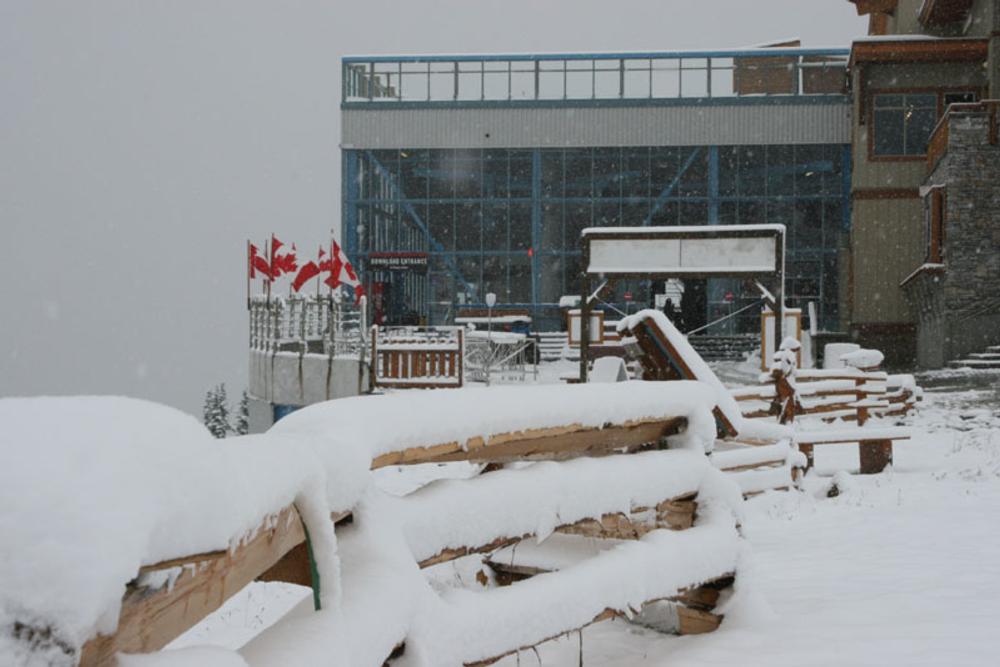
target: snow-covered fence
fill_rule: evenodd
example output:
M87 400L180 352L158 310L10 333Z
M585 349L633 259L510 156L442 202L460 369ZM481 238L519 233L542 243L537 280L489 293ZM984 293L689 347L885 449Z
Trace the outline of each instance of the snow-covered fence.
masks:
M374 386L393 388L452 388L464 386L464 372L463 368L465 344L463 327L384 327L374 326L371 333L371 361Z
M287 664L286 646L295 646L299 664L378 665L400 644L420 664L480 664L615 615L631 615L649 601L673 600L686 605L707 582L731 582L744 546L736 528L741 493L704 455L714 439L714 389L698 382L656 383L629 382L597 385L468 388L447 392L406 392L317 403L288 416L266 434L216 441L191 419L175 413L166 421L123 400L45 399L41 410L10 404L2 423L39 423L39 412L67 411L31 437L42 458L60 463L58 474L29 457L0 478L12 494L23 476L29 511L10 537L25 556L0 587L0 645L15 645L21 653L57 652L100 665L118 652L154 652L223 603L249 581L259 578L312 585L318 613L290 615L241 650L251 665ZM418 568L532 539L544 543L552 533L561 539L610 537L631 543L509 586L458 595L431 593ZM543 459L549 461L488 472L470 479L436 482L398 499L372 489L371 468L449 460L494 463ZM32 527L41 525L88 537L72 549L51 549L51 541ZM87 495L77 487L94 476L93 457L109 471ZM699 609L702 630L715 627L719 620L708 605ZM65 495L61 502L31 502L31 493ZM68 456L84 438L94 456ZM71 599L68 610L52 602ZM350 525L334 523L351 513Z
M872 416L904 416L914 409L921 393L911 375L890 375L881 371L867 371L851 368L834 369L799 369L790 378L777 370L760 376L761 386L735 389L731 392L739 402L745 418L775 416L789 422L796 416L814 416L828 421L838 419L856 422L863 426Z

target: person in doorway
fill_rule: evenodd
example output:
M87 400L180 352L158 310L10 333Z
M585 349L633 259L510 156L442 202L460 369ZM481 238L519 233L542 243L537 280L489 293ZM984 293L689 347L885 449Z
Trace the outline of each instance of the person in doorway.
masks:
M663 308L663 312L671 323L676 323L677 315L677 311L673 303L672 299L667 298L664 303Z

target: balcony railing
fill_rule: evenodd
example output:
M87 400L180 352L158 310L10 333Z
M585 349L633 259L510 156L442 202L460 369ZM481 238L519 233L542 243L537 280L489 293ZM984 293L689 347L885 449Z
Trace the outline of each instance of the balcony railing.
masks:
M846 66L849 49L762 48L738 50L571 54L376 56L352 56L342 58L342 99L345 105L369 103L481 103L610 100L657 100L697 98L844 94L846 86Z
M1000 111L1000 100L984 100L979 102L951 104L939 120L931 134L928 144L927 153L927 170L928 174L934 170L947 151L949 143L951 119L953 114L983 113L989 115L987 141L991 145L997 144L1000 125L1000 119L998 115Z
M365 332L361 324L363 314L358 307L333 299L329 295L253 297L250 303L250 349L263 352L293 352L301 354L316 354L357 357L366 349Z

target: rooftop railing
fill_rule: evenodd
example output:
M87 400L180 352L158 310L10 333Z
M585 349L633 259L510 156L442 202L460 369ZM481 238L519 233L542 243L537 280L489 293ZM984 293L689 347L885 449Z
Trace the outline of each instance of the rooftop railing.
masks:
M846 87L846 68L849 49L760 48L739 50L573 54L373 56L351 56L342 58L342 99L345 105L372 103L485 103L606 100L626 100L844 94Z

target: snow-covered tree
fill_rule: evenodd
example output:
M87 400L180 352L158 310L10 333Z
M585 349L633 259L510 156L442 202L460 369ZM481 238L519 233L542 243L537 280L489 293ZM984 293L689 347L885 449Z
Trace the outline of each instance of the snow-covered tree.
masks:
M216 438L224 438L233 430L229 420L230 411L224 382L207 392L203 409L203 420L206 427Z
M234 432L238 435L245 435L248 433L249 423L248 391L245 388L242 393L237 413L235 417L235 424L233 428Z

